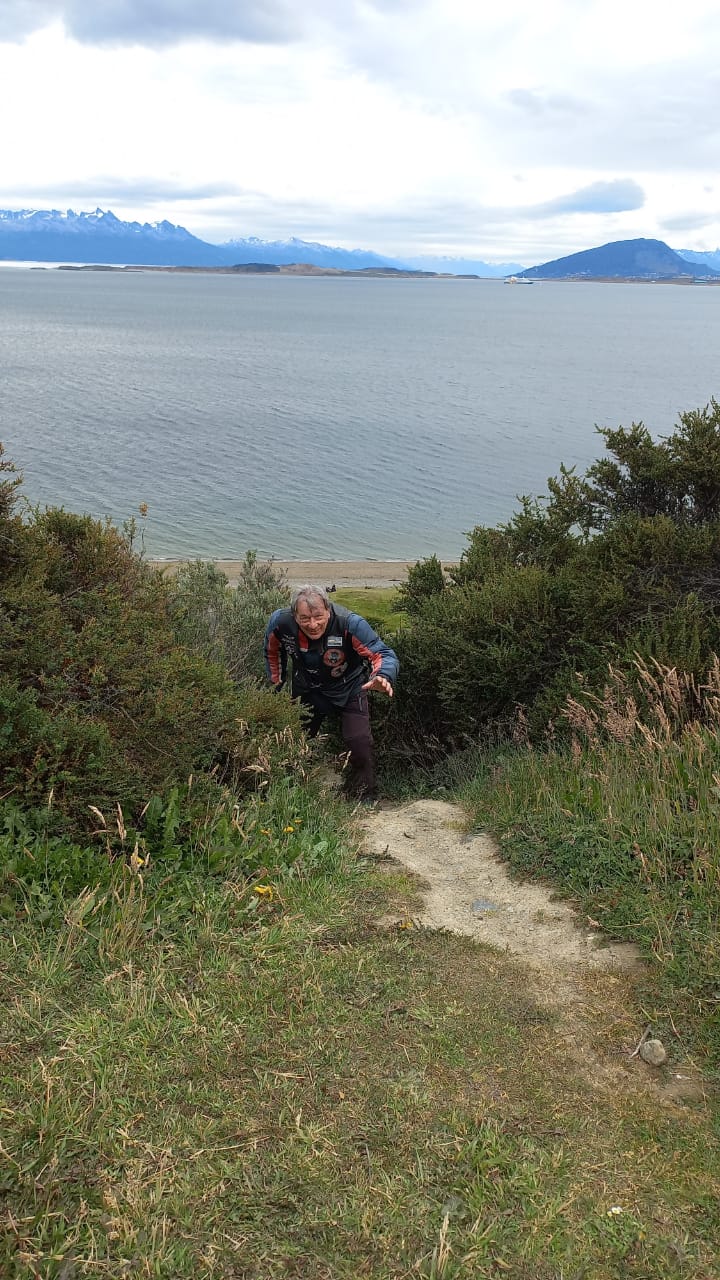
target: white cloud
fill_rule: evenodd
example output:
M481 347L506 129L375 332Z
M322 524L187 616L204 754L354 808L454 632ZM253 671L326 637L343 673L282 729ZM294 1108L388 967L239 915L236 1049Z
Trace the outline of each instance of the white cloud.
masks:
M489 12L471 0L287 0L206 1L186 0L6 0L0 12L0 109L6 122L0 201L5 207L110 207L121 217L176 220L207 239L295 235L396 253L441 252L535 262L615 239L681 233L685 247L705 247L720 230L714 187L720 130L720 15L711 1L621 0L510 0Z
M295 7L284 0L244 0L242 5L227 4L225 0L205 0L201 6L194 0L173 0L171 6L162 0L68 0L5 0L0 15L0 38L21 38L55 22L61 22L71 37L88 44L140 45L162 47L193 39L285 42L298 34L298 25Z

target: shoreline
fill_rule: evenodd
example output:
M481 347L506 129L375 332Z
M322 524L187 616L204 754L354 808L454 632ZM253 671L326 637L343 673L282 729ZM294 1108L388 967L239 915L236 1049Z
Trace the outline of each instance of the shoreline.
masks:
M338 588L377 588L398 586L406 580L408 570L417 560L343 560L339 561L283 560L274 559L257 560L259 565L272 565L274 569L284 574L291 589L309 583L326 587L333 585ZM209 561L221 572L225 574L231 587L237 585L243 559L217 559ZM192 561L176 559L163 561L151 559L150 563L164 572L174 573L179 567ZM453 562L443 562L444 568Z

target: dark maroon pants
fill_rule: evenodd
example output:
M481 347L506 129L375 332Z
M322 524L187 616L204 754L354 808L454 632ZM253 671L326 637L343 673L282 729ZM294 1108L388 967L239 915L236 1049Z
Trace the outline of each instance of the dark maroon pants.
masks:
M356 797L373 797L375 789L375 778L373 744L367 695L363 692L350 699L345 706L337 706L320 691L303 691L299 697L306 710L306 726L309 737L314 737L318 734L325 719L331 715L340 716L343 741L349 751L349 769L348 790Z

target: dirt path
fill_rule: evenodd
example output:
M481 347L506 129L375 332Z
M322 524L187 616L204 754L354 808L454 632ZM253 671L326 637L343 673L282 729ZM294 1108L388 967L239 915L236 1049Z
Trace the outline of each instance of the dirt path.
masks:
M511 879L493 841L484 834L466 834L467 818L460 808L443 801L421 800L395 808L384 808L371 812L366 821L367 847L374 857L386 856L402 863L426 882L425 903L417 921L429 927L465 934L519 957L535 969L631 971L639 965L639 951L629 944L605 944L597 929L577 915L571 906L553 898L552 892L542 885Z
M461 807L439 800L420 800L400 806L383 806L364 817L365 849L379 863L400 864L418 877L423 904L412 916L416 925L463 934L515 958L528 966L528 990L539 1005L553 1011L564 1051L603 1088L648 1087L668 1101L702 1097L702 1083L689 1064L671 1060L661 1071L644 1064L632 1051L645 1028L627 1012L635 1005L634 981L643 968L638 949L630 944L609 943L596 925L559 899L543 885L511 878L494 842L482 833L467 833L467 818ZM399 922L396 915L383 921L389 925Z

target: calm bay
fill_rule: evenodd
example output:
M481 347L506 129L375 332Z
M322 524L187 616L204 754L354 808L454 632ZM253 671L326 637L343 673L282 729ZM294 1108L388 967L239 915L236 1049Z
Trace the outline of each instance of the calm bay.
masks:
M0 267L0 437L10 458L23 470L28 499L123 522L147 502L144 546L153 557L235 558L249 548L280 559L412 559L433 553L450 560L463 551L465 530L510 519L519 493L542 495L562 463L582 470L603 452L595 427L644 422L655 436L671 433L680 411L703 405L719 393L720 288L650 284L536 283L531 288L494 281L276 277L13 269Z

